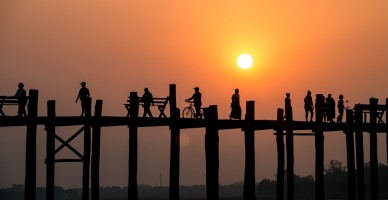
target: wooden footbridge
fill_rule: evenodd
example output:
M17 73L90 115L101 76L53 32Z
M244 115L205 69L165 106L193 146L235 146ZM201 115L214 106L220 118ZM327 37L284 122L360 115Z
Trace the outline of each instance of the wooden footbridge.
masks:
M0 127L9 126L27 126L26 148L25 185L25 199L35 200L36 192L36 136L37 125L44 125L47 133L46 164L46 199L54 200L54 180L55 162L83 162L82 200L99 200L100 135L102 127L115 126L128 126L129 132L128 199L138 199L137 167L138 155L138 128L154 126L169 126L171 133L169 189L169 199L174 200L179 200L180 136L180 130L192 128L205 127L206 179L207 199L212 200L219 199L219 131L226 129L240 129L244 132L245 142L245 161L244 190L243 195L245 200L255 200L255 164L254 137L255 131L266 130L275 130L278 158L277 181L277 200L283 200L285 196L290 200L294 200L294 136L315 136L316 159L315 164L316 200L325 200L324 181L324 132L337 131L343 131L346 139L348 178L348 199L365 200L363 132L369 133L370 139L371 186L371 199L375 200L379 199L378 182L377 133L388 133L388 118L386 114L388 99L384 105L379 105L377 99L371 98L368 105L357 104L354 108L346 110L346 123L323 123L324 114L321 97L316 99L316 105L315 122L308 122L294 121L292 117L292 109L284 111L280 107L277 111L277 120L255 120L254 101L247 101L245 119L241 120L218 119L217 106L212 105L204 109L204 119L180 119L180 111L176 104L176 84L171 84L169 88L169 118L146 118L138 117L139 109L139 99L136 92L130 92L129 117L110 117L102 116L102 100L96 100L94 117L91 113L92 100L89 99L85 117L72 117L56 116L54 99L47 102L47 117L37 116L38 104L38 90L29 90L28 117L0 117ZM83 127L66 140L56 135L56 127L81 125ZM55 154L65 147L77 154L78 159L56 159ZM84 140L84 148L82 153L73 148L70 143L73 139L83 134ZM299 130L311 130L311 133L295 133ZM283 184L286 170L287 185ZM55 140L59 141L61 145L56 147ZM287 187L287 194L284 194L284 187Z

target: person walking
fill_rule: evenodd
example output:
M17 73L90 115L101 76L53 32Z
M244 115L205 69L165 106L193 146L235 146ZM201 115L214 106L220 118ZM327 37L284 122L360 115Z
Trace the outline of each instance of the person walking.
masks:
M86 82L82 82L80 83L81 85L81 89L79 91L77 98L75 102L77 103L79 99L81 102L81 106L82 110L81 113L81 117L84 116L85 113L88 105L87 104L86 102L89 97L90 97L90 93L88 88L86 88Z
M150 108L151 104L155 103L153 101L153 96L151 92L150 93L148 88L145 88L144 91L144 93L141 100L144 104L143 105L144 110L143 117L146 117L147 113L150 117L151 118L153 118Z
M24 88L24 84L23 83L19 83L18 86L18 90L16 92L15 97L19 98L18 99L18 117L22 117L23 115L27 117L27 113L26 112L25 107L27 103L27 101L26 92Z
M342 94L340 95L339 96L338 104L337 105L339 114L337 118L337 123L342 123L342 120L345 107L344 104L343 98L344 98Z
M335 100L333 99L331 94L328 94L328 97L326 99L326 116L328 121L332 123L334 122L333 119L334 117L335 119Z
M291 104L290 93L286 93L285 104L285 115L284 117L287 121L287 119L289 120L291 120L287 118L289 117L292 117L292 108Z
M313 118L314 113L313 109L314 111L313 101L311 96L311 92L309 91L308 90L306 97L305 96L304 101L305 117L307 123L308 119L308 114L309 112L311 116L310 117L310 122L312 122L312 118Z
M229 116L231 120L232 118L241 120L241 113L240 100L239 89L235 89L235 93L233 94L231 98L232 99L231 108L231 112Z

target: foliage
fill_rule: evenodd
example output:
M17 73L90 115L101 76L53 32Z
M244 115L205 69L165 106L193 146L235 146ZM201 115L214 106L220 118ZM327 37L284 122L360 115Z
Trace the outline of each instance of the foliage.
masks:
M348 177L347 168L340 161L336 160L331 160L324 171L324 175L325 189L326 199L347 199L348 185ZM294 174L294 195L296 199L315 199L315 181L314 176L310 175L303 177ZM274 180L265 179L257 184L257 195L259 199L276 199L276 185L278 181ZM382 164L378 164L379 184L379 191L380 197L388 198L388 167ZM364 172L365 192L367 198L370 192L370 163L365 163ZM287 192L287 181L284 184L284 193L285 199ZM284 181L288 180L285 176Z

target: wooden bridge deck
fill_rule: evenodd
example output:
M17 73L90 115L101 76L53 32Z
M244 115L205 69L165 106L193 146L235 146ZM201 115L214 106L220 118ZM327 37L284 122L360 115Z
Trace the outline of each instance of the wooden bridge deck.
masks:
M340 131L345 131L347 127L345 123L322 123L318 124L314 122L294 121L289 124L285 122L280 123L275 120L254 120L250 122L254 130L276 130L280 129L284 130L291 127L294 131L301 130L310 130L313 132L319 125L319 129L325 132ZM54 126L68 126L83 125L87 122L93 125L97 123L100 127L123 126L128 125L129 127L133 123L130 118L126 117L108 116L103 116L99 118L92 117L88 118L76 116L58 116L53 119ZM20 117L0 117L0 127L25 126L31 123L39 125L46 125L48 122L48 117L38 117L34 120L30 118ZM140 117L136 119L136 127L148 127L169 126L173 123L170 118L146 118ZM238 120L220 119L214 122L218 130L235 129L244 129L248 122L245 120ZM177 119L177 126L179 129L202 128L206 128L206 120L202 119ZM372 125L377 132L386 133L387 131L387 125L383 124ZM357 129L366 132L371 129L371 124L367 123L364 123Z

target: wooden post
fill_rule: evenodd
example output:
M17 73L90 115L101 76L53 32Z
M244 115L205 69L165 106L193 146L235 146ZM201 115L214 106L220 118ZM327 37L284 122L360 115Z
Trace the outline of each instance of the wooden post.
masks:
M24 197L25 199L34 200L36 199L36 135L37 125L36 121L38 109L38 90L29 90L28 116L29 121L27 125L26 142L26 152L25 175L25 186Z
M363 138L363 133L361 129L362 124L363 122L363 118L362 111L359 104L355 106L355 119L356 127L355 125L356 131L356 158L357 172L356 170L357 176L356 174L357 180L357 199L360 200L364 200L365 198L364 174L364 159Z
M287 123L286 130L286 139L287 159L287 199L289 200L293 200L294 198L294 150L293 133L292 122L293 120L292 107L287 108L287 106L285 111L286 115L286 125Z
M83 171L83 175L82 186L83 184L82 191L82 199L85 200L89 200L89 188L90 168L90 164L91 144L91 131L90 127L91 123L90 124L91 114L91 99L90 97L86 99L86 107L87 105L85 112L84 133L84 144Z
M277 112L277 116L278 128L276 134L277 149L278 157L277 179L277 200L284 200L284 180L285 160L284 144L283 127L283 121L284 117L283 110L284 109L278 108Z
M54 165L55 155L55 115L56 117L55 108L55 100L51 100L47 102L47 104L48 120L46 126L47 135L46 152L46 199L49 200L54 200L54 185L55 169Z
M356 200L356 180L355 167L354 140L354 125L353 110L346 109L346 127L345 131L346 137L347 157L348 175L348 199L351 200Z
M173 118L173 113L175 112L175 108L177 108L176 101L176 85L174 84L170 84L169 87L169 98L170 114L170 118Z
M255 140L254 135L254 131L253 122L255 118L255 116L254 101L247 101L246 104L246 114L245 118L246 124L244 128L245 148L245 162L244 185L244 190L243 194L244 196L244 200L254 200L256 199L255 192L255 148L254 144Z
M316 111L316 116L315 137L316 161L315 165L316 165L315 173L316 179L316 199L319 200L324 200L325 198L324 187L324 138L322 129L324 106L324 96L321 94L317 94L316 97L316 101L315 105Z
M170 155L170 166L169 199L172 200L179 200L179 185L180 151L180 131L179 127L178 122L180 115L180 110L176 106L176 84L170 84L169 89L170 116L171 120L170 128L171 132Z
M101 121L102 109L103 101L101 100L97 100L96 102L94 119L92 137L92 146L91 167L91 194L92 200L99 200L99 189L100 183L99 179L100 163L100 146L101 130L100 119Z
M216 105L212 105L208 108L204 109L205 118L206 122L205 145L206 167L206 181L207 195L207 199L215 200L219 200L219 193L218 189L219 183L219 140L217 122L218 118L217 107Z
M387 164L388 162L388 98L386 98L385 111L386 115L385 113L386 119L385 118L386 129L386 148ZM386 178L388 181L388 168L386 168L386 174L387 174Z
M377 109L378 99L372 97L371 99L370 97L370 123L371 127L369 131L370 135L370 162L371 188L371 199L375 200L379 199L378 184L378 168L377 147L377 134L375 126L376 126L377 118Z
M128 199L135 200L139 199L138 198L137 173L138 150L138 142L137 135L138 129L137 122L139 110L139 99L137 95L137 92L131 92L130 95L130 108L129 137L129 157L128 190Z

